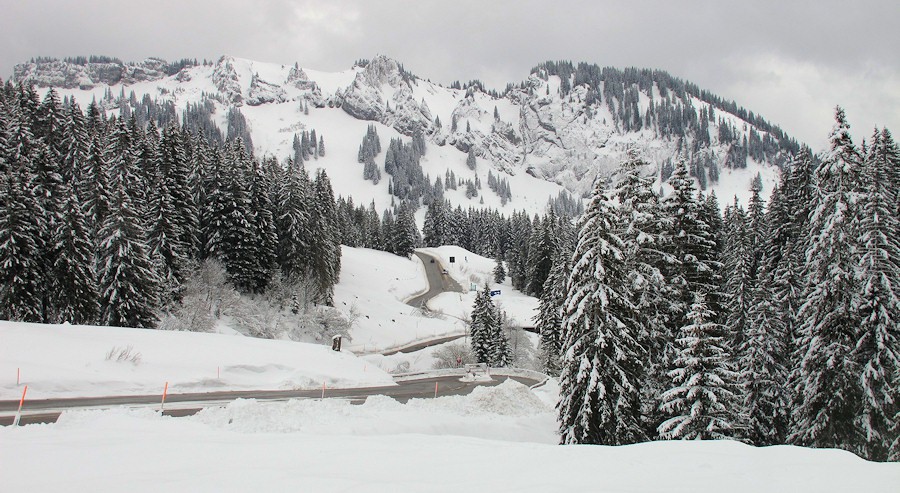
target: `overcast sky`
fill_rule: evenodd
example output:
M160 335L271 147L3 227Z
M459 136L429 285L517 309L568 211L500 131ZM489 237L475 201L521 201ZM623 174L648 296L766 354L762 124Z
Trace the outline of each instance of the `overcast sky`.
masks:
M0 0L0 77L10 78L14 65L36 56L108 55L131 61L149 57L214 59L223 54L330 71L347 69L354 60L384 54L394 57L416 75L442 83L479 78L496 89L525 78L533 66L547 59L582 61L619 67L631 66L662 69L754 111L819 151L831 127L834 105L845 107L857 141L870 135L875 125L900 133L900 5L897 0L834 1L830 0L590 1L400 1L396 0L316 1L177 0L135 1Z

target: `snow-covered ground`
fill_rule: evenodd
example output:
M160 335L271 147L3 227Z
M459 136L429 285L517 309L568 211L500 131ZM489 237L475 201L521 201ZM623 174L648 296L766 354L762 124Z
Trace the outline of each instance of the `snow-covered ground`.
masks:
M343 401L298 400L281 403L237 401L225 407L208 409L191 418L167 418L149 410L84 411L64 413L57 424L0 428L0 462L3 468L3 491L41 491L144 492L343 491L388 492L404 491L455 492L465 491L718 492L895 492L900 480L900 464L872 464L844 451L806 449L788 446L755 448L735 442L671 441L619 447L557 445L556 426L552 405L552 390L542 395L512 381L493 388L479 388L469 396L414 400L402 405L386 397L372 397L362 406Z
M394 384L390 376L348 353L336 353L328 346L218 334L178 332L110 327L30 324L0 321L0 399L18 399L21 395L23 385L28 384L28 400L61 397L161 394L166 383L170 393L178 393L257 389L316 389L324 383L330 387L353 387ZM117 355L129 348L131 357L118 361ZM21 384L16 386L17 370ZM110 352L116 353L108 360Z

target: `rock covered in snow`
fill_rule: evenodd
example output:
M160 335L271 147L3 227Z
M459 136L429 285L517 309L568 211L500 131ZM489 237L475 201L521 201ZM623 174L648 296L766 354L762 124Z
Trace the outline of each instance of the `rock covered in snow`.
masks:
M433 116L426 105L422 105L415 99L411 85L416 80L410 76L405 76L400 65L396 61L384 56L380 55L369 62L365 69L358 73L353 83L343 92L341 108L350 115L358 119L380 122L393 128L405 135L411 135L418 129L429 134Z
M90 89L98 85L114 85L119 83L130 84L141 82L158 80L167 76L168 64L163 60L156 58L149 58L141 62L127 64L117 60L103 61L87 61L83 63L71 61L52 60L39 60L14 66L14 80L41 87L57 87L69 89Z
M241 88L240 81L235 65L235 61L232 57L222 56L217 62L213 71L212 80L221 95L234 104L238 105L242 104L244 99Z
M279 103L287 101L285 91L279 86L260 79L258 75L254 74L252 78L246 101L247 105L254 106L269 103Z

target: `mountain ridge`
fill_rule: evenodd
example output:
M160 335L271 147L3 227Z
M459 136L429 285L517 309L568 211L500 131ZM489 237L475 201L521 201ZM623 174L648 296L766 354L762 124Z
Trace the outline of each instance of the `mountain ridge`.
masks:
M176 117L190 104L211 102L214 123L226 134L228 110L236 107L245 115L257 152L283 158L291 155L291 140L296 131L317 126L327 140L359 127L349 119L383 125L389 137L422 134L431 147L456 149L460 154L442 151L436 159L425 159L422 166L431 177L459 168L446 163L463 159L470 151L491 170L511 176L525 175L556 184L547 195L555 196L561 187L580 197L590 191L596 177L610 181L628 147L637 147L653 164L661 187L677 158L685 159L702 188L721 190L726 198L749 187L749 178L761 173L764 183L773 185L779 169L799 148L797 142L761 117L696 86L658 70L602 67L588 63L546 62L535 66L525 81L508 85L502 93L486 90L479 81L445 87L409 73L397 60L381 55L361 61L345 72L321 72L299 66L257 62L225 55L214 62L185 59L170 63L156 57L129 63L110 57L82 57L64 60L41 58L16 66L13 80L55 89L84 103L96 99L109 112L122 112L121 107L145 94L155 101L172 103ZM329 114L327 129L313 115L318 111L342 113L347 120ZM361 133L337 138L339 146L358 145ZM327 158L320 163L327 168L333 165ZM368 199L370 194L362 193L357 202ZM126 92L134 92L136 97L126 99Z

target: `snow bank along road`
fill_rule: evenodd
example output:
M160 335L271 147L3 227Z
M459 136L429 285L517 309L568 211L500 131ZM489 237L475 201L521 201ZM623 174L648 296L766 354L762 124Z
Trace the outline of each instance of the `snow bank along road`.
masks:
M385 395L404 403L413 398L434 398L436 383L438 396L469 394L478 385L495 386L510 378L526 385L534 385L543 381L535 376L496 376L488 381L461 381L461 372L456 374L420 378L398 382L396 386L367 387L344 389L325 389L325 398L342 398L360 402L370 395ZM46 423L55 422L63 411L79 409L99 409L119 406L132 407L160 407L161 395L120 396L53 399L26 401L19 424ZM172 416L183 416L195 414L202 408L217 405L223 405L235 399L280 400L303 398L322 398L322 389L309 390L269 390L171 394L166 397L164 414ZM0 425L11 425L19 404L18 400L0 401Z

